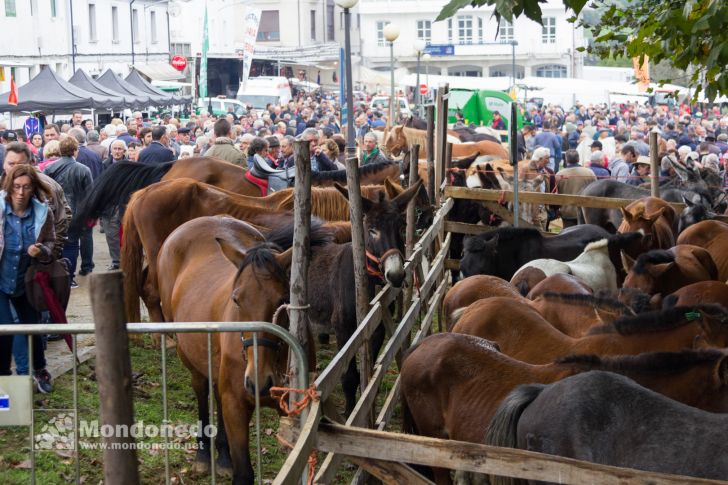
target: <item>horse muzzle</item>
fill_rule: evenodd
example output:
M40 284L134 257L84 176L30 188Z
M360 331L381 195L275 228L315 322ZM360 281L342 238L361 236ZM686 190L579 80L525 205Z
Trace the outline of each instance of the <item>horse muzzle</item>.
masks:
M385 255L382 262L384 277L386 281L394 287L399 288L401 287L405 278L404 261L402 254L398 251L393 251L390 253Z
M264 379L262 383L260 381L259 384L260 384L259 397L265 398L270 396L270 390L273 386L273 377L269 375L268 377ZM245 389L251 396L255 396L257 389L255 383L255 379L247 376L245 378Z

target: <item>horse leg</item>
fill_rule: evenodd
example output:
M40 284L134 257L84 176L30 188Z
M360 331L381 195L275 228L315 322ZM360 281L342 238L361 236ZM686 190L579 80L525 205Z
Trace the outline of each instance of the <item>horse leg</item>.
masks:
M192 467L192 471L197 474L203 475L209 473L210 469L211 452L209 446L209 439L204 436L204 430L209 424L209 409L208 400L209 396L208 387L208 381L206 377L192 370L192 386L197 399L198 415L198 419L201 425L199 432L196 438L197 442L197 453Z
M217 473L226 477L232 477L233 473L232 463L227 435L225 428L224 416L222 411L222 407L220 398L220 394L216 385L215 390L215 394L217 406L218 425L217 427L218 431L215 444L218 453L217 460Z
M250 458L249 447L249 426L252 414L252 410L246 399L245 391L242 385L236 385L232 382L234 373L229 364L225 365L224 357L221 362L220 375L220 392L222 412L232 461L233 474L232 485L254 485L254 472Z

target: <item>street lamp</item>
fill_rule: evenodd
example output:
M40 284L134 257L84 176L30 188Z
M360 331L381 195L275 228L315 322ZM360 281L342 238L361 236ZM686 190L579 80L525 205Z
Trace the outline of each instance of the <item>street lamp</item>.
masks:
M350 32L351 26L350 11L358 2L358 0L336 0L337 5L344 10L345 30L345 66L346 88L346 103L347 111L346 115L347 125L347 158L356 156L355 138L353 115L353 86L351 56L351 45Z
M390 90L389 113L387 125L392 127L394 118L395 111L394 107L395 99L394 74L394 65L393 42L399 37L400 29L396 24L390 23L384 27L383 32L385 39L389 42L390 48Z
M427 53L425 53L422 57L423 61L425 62L426 68L426 83L428 90L428 96L427 101L429 101L429 62L431 59L431 54Z
M418 113L421 117L422 115L420 107L421 103L421 95L419 94L420 84L420 61L425 49L426 45L425 41L421 39L417 39L414 43L414 49L417 56L417 78L415 93L415 98L414 98Z

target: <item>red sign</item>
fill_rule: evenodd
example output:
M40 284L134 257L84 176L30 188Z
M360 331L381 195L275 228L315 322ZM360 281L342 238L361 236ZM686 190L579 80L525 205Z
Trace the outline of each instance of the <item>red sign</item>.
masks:
M180 71L184 71L184 70L187 66L187 61L186 57L179 55L175 55L172 59L171 64L176 70Z
M420 87L419 91L421 95L423 95L427 94L428 90L428 89L426 84L421 84Z

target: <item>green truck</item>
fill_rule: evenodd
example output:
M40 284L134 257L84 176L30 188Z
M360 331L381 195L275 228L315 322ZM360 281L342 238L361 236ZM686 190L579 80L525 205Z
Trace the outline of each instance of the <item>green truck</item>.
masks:
M498 111L503 119L508 130L510 122L510 104L512 100L509 95L500 91L451 89L448 104L448 123L453 124L458 120L458 114L462 115L463 120L467 125L472 123L478 126L486 126L490 127L493 119L493 112ZM521 129L524 123L523 116L519 108L517 119L517 128Z

